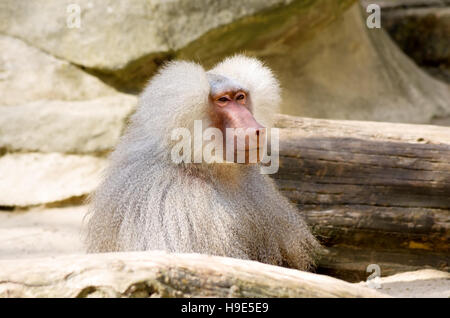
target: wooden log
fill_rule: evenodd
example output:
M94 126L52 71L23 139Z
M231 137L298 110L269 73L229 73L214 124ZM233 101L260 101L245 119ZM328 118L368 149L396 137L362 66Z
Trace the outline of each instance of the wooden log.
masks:
M369 288L348 283L331 277L274 266L252 261L196 254L170 254L162 252L133 252L129 253L115 253L61 256L49 258L36 259L0 260L0 297L388 297Z
M361 249L417 252L418 251L438 253L430 265L445 263L442 269L448 270L450 243L450 128L436 126L302 118L283 115L279 115L276 126L280 128L280 168L278 173L273 175L281 191L297 205L324 245L329 247L352 246ZM326 258L325 262L329 265L331 260Z
M380 277L390 276L395 274L432 268L440 270L444 272L448 272L448 256L443 253L437 253L429 251L417 251L409 249L400 250L360 248L353 246L335 246L327 248L327 254L320 260L320 265L317 269L317 273L340 278L350 282L356 282L365 281L370 274L367 270L369 264L375 264L379 266L380 270Z

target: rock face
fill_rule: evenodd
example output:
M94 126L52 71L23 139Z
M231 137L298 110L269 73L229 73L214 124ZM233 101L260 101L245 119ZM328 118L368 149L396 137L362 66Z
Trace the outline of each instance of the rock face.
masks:
M8 0L1 3L0 31L10 36L17 37L46 52L74 64L87 68L93 74L122 91L139 92L148 79L163 62L172 59L194 59L209 67L227 55L242 51L264 59L280 78L284 91L283 112L292 115L315 117L419 123L428 123L450 116L450 91L448 86L433 80L414 65L392 42L383 30L368 29L357 4L341 15L355 0L331 1L317 0L308 2L297 0L288 1L276 0L266 1L246 0L242 6L230 5L228 1L134 1L132 5L121 5L114 1L79 1L81 28L71 28L66 25L72 14L67 12L69 1L36 1L18 4L12 0ZM445 50L447 46L441 40L439 51Z
M18 39L6 36L0 35L0 106L16 105L43 99L68 100L83 100L115 94L115 90L101 82L98 78L88 74L64 60L59 59L43 52L37 48L29 45Z
M54 1L38 0L31 3L18 3L13 0L4 0L0 7L0 31L19 38L54 55L79 65L102 70L112 70L121 69L129 63L148 55L178 50L212 29L229 24L239 19L276 6L286 6L294 0L244 0L240 6L231 1L217 1L211 0L189 1L182 0L172 1L154 1L138 0L131 3L122 3L112 0L82 0L76 2L80 9L80 28L69 28L67 23L71 21L70 6L72 0Z
M42 0L18 4L13 0L5 0L0 5L0 32L19 38L57 57L87 68L122 90L139 92L148 78L152 75L162 62L173 58L204 59L203 53L207 51L207 58L211 59L248 49L255 45L261 48L266 41L271 41L301 22L300 26L309 29L316 29L315 24L325 25L341 14L353 0L326 1L278 0L261 1L257 0L243 0L237 5L232 1L201 0L192 2L184 0L168 1L157 0L151 1L137 0L125 5L112 0L106 1L78 0L80 15L80 28L67 27L72 19L70 5L73 1L48 1Z
M124 4L113 0L103 1L82 0L75 3L79 5L80 19L80 28L67 27L72 20L71 9L72 0L48 1L43 0L19 4L12 0L7 0L0 3L0 32L19 38L53 55L70 62L90 69L100 76L105 76L121 90L141 91L142 86L160 65L162 61L172 58L176 52L211 30L221 26L226 26L242 18L266 10L291 4L295 0L272 0L266 1L246 0L237 5L232 1L216 1L212 0L188 1L184 0L170 1L157 0L153 1L138 0Z

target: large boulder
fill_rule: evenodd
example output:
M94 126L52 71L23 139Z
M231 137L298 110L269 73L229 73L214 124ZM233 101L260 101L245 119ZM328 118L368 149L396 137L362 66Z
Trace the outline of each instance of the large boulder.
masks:
M0 31L23 39L35 46L71 62L91 68L107 70L121 69L131 62L152 54L178 50L211 30L231 23L247 16L276 7L289 5L294 0L245 0L238 4L230 0L224 1L207 0L193 1L180 0L174 1L154 1L138 0L131 3L122 3L112 0L83 0L77 1L81 11L81 28L71 28L66 25L70 17L70 6L74 2L70 0L56 1L42 0L18 3L13 0L4 0L0 7Z

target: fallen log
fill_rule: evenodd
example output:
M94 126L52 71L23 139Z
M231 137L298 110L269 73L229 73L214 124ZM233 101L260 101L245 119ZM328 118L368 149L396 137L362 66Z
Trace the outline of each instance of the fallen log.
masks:
M276 126L280 128L280 170L273 176L282 192L299 207L316 234L325 246L334 248L348 246L359 249L354 253L353 262L359 264L359 258L365 259L363 249L369 254L378 251L417 253L427 253L428 266L449 270L450 232L450 127L354 121L313 119L279 115ZM423 268L424 264L411 261L406 268ZM325 257L324 262L330 270L334 261ZM363 265L359 276L366 275ZM339 257L339 253L329 253L335 257Z
M0 260L0 297L388 297L367 287L351 284L331 277L245 260L196 254L170 254L162 252L133 252L129 253L119 253L72 255L38 259Z

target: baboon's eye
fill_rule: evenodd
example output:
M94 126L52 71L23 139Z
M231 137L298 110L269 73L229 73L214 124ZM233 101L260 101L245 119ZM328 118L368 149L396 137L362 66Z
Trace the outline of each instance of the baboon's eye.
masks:
M238 102L240 104L244 105L246 102L246 94L243 92L238 92L235 97L236 102Z
M230 100L226 97L222 97L218 99L218 101L222 102L226 102Z

